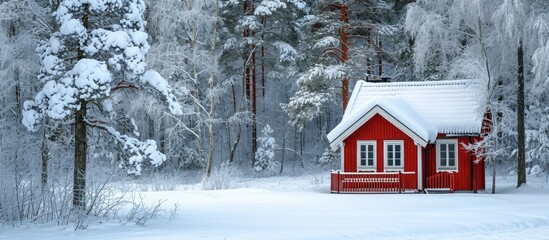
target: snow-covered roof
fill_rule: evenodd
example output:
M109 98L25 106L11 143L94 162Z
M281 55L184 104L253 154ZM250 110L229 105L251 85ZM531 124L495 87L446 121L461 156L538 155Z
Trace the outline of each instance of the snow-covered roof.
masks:
M354 89L341 123L327 135L332 147L336 146L376 113L381 113L386 119L389 114L395 121L388 120L397 125L402 124L402 126L396 126L404 131L422 145L435 140L437 133L452 134L478 134L481 130L483 117L486 110L486 88L481 80L474 79L470 80L455 80L439 81L405 82L373 83L362 81L358 81Z

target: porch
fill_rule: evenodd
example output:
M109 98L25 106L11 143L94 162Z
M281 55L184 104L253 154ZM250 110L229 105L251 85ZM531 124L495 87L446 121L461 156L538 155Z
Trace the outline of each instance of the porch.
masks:
M331 193L390 193L417 192L424 189L418 189L417 176L415 172L351 172L331 171ZM425 181L425 190L439 190L453 192L455 189L455 172L440 172L435 175L428 177Z
M416 172L351 172L331 171L331 193L382 193L395 192L399 193L406 192L417 192L416 176Z

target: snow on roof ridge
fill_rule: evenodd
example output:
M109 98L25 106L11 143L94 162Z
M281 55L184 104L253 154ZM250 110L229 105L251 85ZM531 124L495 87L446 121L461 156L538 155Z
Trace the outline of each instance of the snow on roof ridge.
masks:
M435 124L424 118L420 115L403 99L399 97L384 97L380 98L375 98L363 104L349 116L341 121L328 135L328 140L332 143L333 147L346 138L363 124L376 114L379 114L400 128L413 139L422 145L424 145L435 140L438 132Z
M365 84L373 86L414 86L437 85L457 85L469 83L481 83L481 79L457 79L453 80L438 80L418 81L396 82L370 82L363 80L358 80L356 84L360 83L360 85Z
M399 97L405 102L418 114L423 118L433 123L437 128L438 133L453 134L479 134L486 109L486 90L481 79L460 79L455 80L426 81L373 83L361 80L357 81L346 110L343 117L342 122L346 121L355 113L360 110L363 105L370 101L378 98Z

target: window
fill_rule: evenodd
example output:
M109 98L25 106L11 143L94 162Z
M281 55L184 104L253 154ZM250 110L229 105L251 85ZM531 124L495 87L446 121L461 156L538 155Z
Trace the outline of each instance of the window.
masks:
M402 141L385 141L384 144L384 148L385 166L386 170L403 170L404 168L404 142Z
M457 139L446 139L444 140L437 140L437 171L457 171L457 167L458 159L457 155L458 145Z
M357 158L358 163L357 166L358 170L376 170L376 142L374 141L358 141L357 144L358 155Z

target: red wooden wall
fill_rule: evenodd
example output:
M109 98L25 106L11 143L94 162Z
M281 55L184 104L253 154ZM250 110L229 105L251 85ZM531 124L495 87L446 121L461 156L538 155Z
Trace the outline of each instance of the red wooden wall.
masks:
M344 172L357 172L357 141L362 140L376 140L376 148L377 160L376 164L377 168L377 172L384 172L384 140L404 140L404 146L403 156L404 164L404 172L417 172L417 147L411 138L395 126L380 115L376 114L346 139L344 141ZM416 179L413 186L417 186L417 174L414 179Z
M462 144L466 144L473 143L475 138L473 137L458 137L458 170L455 174L455 190L478 190L485 189L484 168L484 161L480 161L475 164L477 159L475 155L463 148ZM430 144L425 147L426 155L426 178L436 175L436 144ZM439 135L439 138L444 138L444 135ZM446 139L452 139L451 137ZM475 186L472 186L474 182Z
M369 120L347 138L344 141L344 172L357 172L357 141L376 141L377 167L376 172L384 172L384 140L404 140L404 172L416 172L413 185L417 187L417 147L411 138L395 126L380 115L376 114ZM458 171L455 176L455 190L480 190L485 189L484 160L478 161L476 157L468 151L464 150L461 144L469 144L477 138L471 137L459 137L458 140L459 149L458 154ZM425 153L423 160L425 179L436 174L436 144L428 144L426 148L422 148L422 157ZM444 134L439 134L439 138L445 138Z

